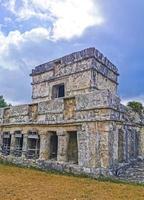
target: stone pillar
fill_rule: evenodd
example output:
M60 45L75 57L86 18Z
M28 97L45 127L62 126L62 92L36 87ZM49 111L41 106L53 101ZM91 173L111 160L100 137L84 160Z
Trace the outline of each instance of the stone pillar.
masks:
M144 159L144 128L141 128L141 129L139 133L139 139L138 150L138 154L139 158Z
M132 152L131 145L131 130L129 129L125 130L127 131L127 162L129 162L131 158L131 150Z
M120 150L121 149L123 148L123 144L122 144L120 149L119 148L119 143L120 145L123 141L122 139L121 141L119 140L121 135L119 134L119 130L115 123L114 123L110 124L110 126L108 136L108 140L109 156L109 163L110 167L112 167L117 166L117 165L119 161L119 156L122 155L118 153L120 153Z
M101 132L100 135L100 159L101 167L106 168L110 167L109 166L109 160L110 162L109 157L109 150L110 152L109 145L109 138L108 140L109 136L109 132L105 131L103 132Z
M126 128L125 128L123 129L122 129L124 133L124 143L123 141L124 149L124 162L127 162L128 158L128 134Z
M45 134L47 133L40 133L40 155L39 159L44 160L48 160L50 156L50 141L51 133Z
M86 131L82 129L83 130L79 129L77 132L78 144L78 165L82 166L87 167L88 163L87 165L88 161L87 161L88 159L88 146L86 142L87 138Z
M94 168L98 166L100 161L99 160L99 141L99 134L97 134L97 132L96 128L95 123L83 123L83 125L77 129L77 133L78 151L78 165L83 167L90 168Z
M27 145L28 141L28 134L26 133L24 134L23 135L23 142L22 153L22 157L25 158L27 154L27 149L28 143Z
M129 157L128 153L128 149L129 139L128 138L129 136L127 128L125 126L124 131L125 138L124 147L124 154L125 152L124 156L125 162L128 162Z
M13 155L14 155L15 145L15 134L13 133L9 133L11 134L11 138L10 149L10 154Z
M58 141L58 150L57 161L62 162L67 162L67 154L68 148L69 136L67 132L63 130L61 130L61 129L57 131Z
M0 132L0 154L2 154L2 150L3 140L3 134L4 133Z
M113 145L113 150L112 148L113 152L113 164L117 164L118 162L118 147L119 149L118 145L119 135L118 136L119 132L119 129L115 127L116 128L110 131L114 132L112 134L113 139L111 138L109 138L113 140L111 142Z

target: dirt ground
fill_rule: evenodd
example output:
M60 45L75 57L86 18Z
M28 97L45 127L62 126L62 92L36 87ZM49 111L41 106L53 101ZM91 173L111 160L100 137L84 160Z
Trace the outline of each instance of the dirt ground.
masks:
M5 166L0 164L0 200L124 200L144 200L144 186L131 185L125 184L119 184L107 182L101 182L87 178L83 178L68 176L61 175L51 174L30 169L24 169L16 167L10 166Z

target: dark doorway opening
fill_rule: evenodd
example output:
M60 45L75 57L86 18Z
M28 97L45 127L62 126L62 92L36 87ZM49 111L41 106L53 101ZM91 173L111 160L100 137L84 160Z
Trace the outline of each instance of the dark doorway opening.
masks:
M52 159L57 160L57 156L58 146L58 135L57 137L56 133L54 133L51 135L50 142L50 159Z
M69 136L68 151L68 162L71 162L75 164L78 164L78 151L77 136L77 132L69 132Z
M3 141L2 150L2 154L6 156L10 154L10 150L11 140L11 136L9 132L5 132L3 135Z
M29 159L38 159L39 158L40 146L40 140L39 135L31 133L33 134L29 135L28 139L28 143L27 156Z
M139 150L138 145L139 140L137 131L132 129L133 130L129 130L130 143L130 147L129 154L131 159L136 159L138 155L138 148Z
M118 159L119 163L125 162L124 161L124 131L120 129L119 128L118 135Z

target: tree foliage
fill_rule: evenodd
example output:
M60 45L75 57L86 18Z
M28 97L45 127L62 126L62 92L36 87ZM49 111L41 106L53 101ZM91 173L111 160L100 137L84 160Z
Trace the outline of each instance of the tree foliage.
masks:
M142 103L134 101L130 101L132 102L128 102L127 106L131 107L133 111L138 113L141 114L142 114L144 108L143 107Z
M0 96L0 108L2 108L8 106L8 105L3 97L4 96Z

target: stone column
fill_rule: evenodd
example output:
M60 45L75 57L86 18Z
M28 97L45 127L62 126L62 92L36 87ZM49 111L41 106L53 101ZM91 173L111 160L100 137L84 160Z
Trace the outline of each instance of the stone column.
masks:
M27 154L27 149L28 143L27 145L28 141L28 134L26 133L24 134L23 135L23 142L22 153L22 157L25 158Z
M117 125L113 123L111 124L110 124L108 136L108 145L109 151L108 149L109 153L109 163L110 167L112 167L117 166L119 158L119 156L122 154L119 154L120 150L119 152L119 144L121 144L121 148L122 150L121 152L123 153L123 142L122 138L119 142L119 138L121 138L120 136L118 127L115 126ZM123 154L121 155L123 156Z
M113 135L112 133L113 138L111 142L112 144L113 142L113 164L117 164L118 162L118 146L119 134L118 136L119 132L119 129L115 127L114 131L113 129Z
M4 133L0 132L0 154L2 154L2 150L3 140L3 136L2 138L3 134Z
M40 155L39 159L44 160L48 160L50 156L50 139L51 133L46 134L48 133L40 133Z
M99 148L98 143L99 137L96 131L95 124L93 123L83 123L82 126L77 129L77 133L78 151L78 165L83 167L90 168L90 167L93 168L97 166L99 162L99 159L98 154Z
M126 135L127 133L127 148L126 146L127 150L127 154L126 158L127 160L125 161L129 162L131 158L132 149L131 148L131 130L129 129L125 130L127 131Z
M87 163L89 162L87 162L88 158L88 153L87 155L88 151L88 147L86 146L88 146L86 142L86 131L82 129L83 130L79 129L77 132L78 142L78 165L83 166L84 166L84 167L88 165Z
M109 166L109 147L108 140L109 132L105 131L106 132L101 132L100 135L100 159L101 167L106 168L110 167Z
M138 150L138 154L139 158L144 159L144 128L141 128L141 129L139 133L139 139Z
M57 131L58 141L58 150L57 161L62 162L67 162L67 158L68 160L67 155L68 147L69 137L68 133L65 131L60 129L60 130Z
M124 148L123 146L124 150L124 162L127 162L128 156L128 134L126 129L124 129L126 128L122 129L124 133L124 143L123 141Z
M14 155L15 145L15 134L14 133L10 133L11 137L10 151L10 154L13 155Z

